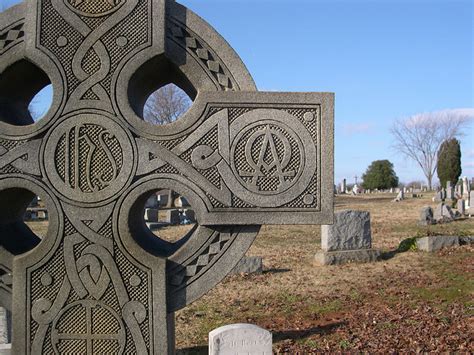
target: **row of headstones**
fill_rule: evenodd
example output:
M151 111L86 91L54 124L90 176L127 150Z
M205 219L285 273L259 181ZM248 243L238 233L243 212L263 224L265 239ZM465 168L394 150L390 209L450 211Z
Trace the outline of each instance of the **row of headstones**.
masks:
M454 186L449 180L446 185L446 190L444 187L438 191L433 199L434 202L441 202L447 200L464 200L470 207L471 197L471 185L467 177L462 177L462 183L459 183Z
M417 194L428 191L428 188L425 186L420 186L419 188L411 187L396 188L384 189L364 189L356 183L351 189L347 188L346 179L343 179L339 186L334 185L334 194L350 194L354 195L361 194L384 193L398 193L396 194L405 193L413 193Z
M182 224L188 224L195 223L196 219L194 210L190 209L169 209L163 211L164 215L161 219L160 216L160 210L153 208L146 208L144 212L144 219L147 224L175 225Z
M322 265L327 265L342 264L352 262L373 262L379 260L381 256L381 251L372 248L371 231L370 213L366 211L344 210L334 213L334 225L325 225L321 226L321 250L315 254L315 263ZM435 251L443 247L450 245L456 245L474 242L474 237L440 237L435 240L430 237L425 238L421 238L417 242L419 249L423 251ZM431 218L445 222L449 220L453 220L458 216L447 206L441 203L433 212L431 209Z

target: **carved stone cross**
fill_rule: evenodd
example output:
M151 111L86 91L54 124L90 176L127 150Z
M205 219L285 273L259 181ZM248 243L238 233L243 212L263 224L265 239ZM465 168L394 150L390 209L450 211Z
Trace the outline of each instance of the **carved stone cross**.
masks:
M174 352L173 312L196 300L223 279L250 247L262 224L330 224L333 216L333 95L328 93L258 93L253 80L234 51L208 24L175 1L153 0L29 0L0 14L0 302L13 311L13 352L17 354L64 353L99 354L164 354ZM143 221L143 208L149 195L158 189L171 189L186 197L195 209L199 225L178 243L170 243L152 235ZM192 107L178 122L156 127L142 120L144 103L153 90L173 82L195 99ZM39 194L49 210L49 229L42 241L23 223L22 216L30 200ZM54 90L53 103L45 117L34 124L27 109L32 96L51 81Z

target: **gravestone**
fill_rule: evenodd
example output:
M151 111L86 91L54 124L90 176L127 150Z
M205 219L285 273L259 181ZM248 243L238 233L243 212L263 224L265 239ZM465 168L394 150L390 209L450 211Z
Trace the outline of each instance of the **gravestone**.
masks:
M372 249L371 234L370 213L365 211L345 210L336 212L333 225L323 225L321 228L321 250L315 256L315 263L323 265L341 264L351 262L365 262L376 261L380 255L380 251Z
M439 190L439 192L438 190L433 198L433 202L442 202L444 199L443 194L443 190Z
M231 272L230 274L261 274L263 271L263 258L258 256L254 256L248 257L246 256L241 259Z
M443 204L445 203L439 203L435 208L433 212L433 216L437 223L448 223L453 221L456 217L450 206Z
M470 191L469 198L469 207L466 212L471 216L474 215L474 191Z
M419 222L418 224L422 226L432 225L436 224L436 220L434 218L433 214L433 210L430 206L426 206L421 209L420 214Z
M249 324L233 324L221 327L214 330L209 333L209 355L224 355L247 354L272 355L272 334L268 331L255 325Z
M452 181L447 181L446 186L446 194L445 199L452 200L455 198L454 188L451 182Z
M347 189L346 183L346 179L343 179L340 185L340 192L341 194L345 194Z
M457 202L457 209L461 216L463 216L464 215L466 211L465 204L465 200L461 199L460 198Z
M400 189L400 190L397 195L395 199L394 198L393 202L399 202L405 199L405 193L403 189Z
M150 208L145 208L144 214L144 218L146 222L158 222L158 215L159 211L158 209Z
M463 177L462 180L462 198L466 200L470 199L469 198L470 190L470 186L471 188L469 181L467 177Z
M119 0L115 1L29 0L0 13L0 271L0 305L13 310L13 354L70 353L170 354L174 352L174 312L202 296L230 272L250 247L262 224L329 224L333 218L333 93L257 93L254 81L237 55L207 23L186 8L171 0ZM145 226L143 211L149 195L162 189L170 189L189 199L199 224L182 243L170 243L153 235ZM179 121L160 127L142 120L145 101L152 92L169 83L177 84L195 101L190 110ZM49 229L42 242L23 222L22 214L34 196L39 196L49 212ZM50 82L54 89L52 105L42 120L34 123L27 109L32 97ZM13 281L2 278L14 270Z

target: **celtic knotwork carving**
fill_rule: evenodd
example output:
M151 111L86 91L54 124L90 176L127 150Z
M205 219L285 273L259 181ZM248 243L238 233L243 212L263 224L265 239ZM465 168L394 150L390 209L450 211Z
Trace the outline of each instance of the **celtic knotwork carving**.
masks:
M41 175L39 164L39 150L41 142L40 140L34 140L26 142L22 142L18 143L5 141L0 141L0 171L8 171L9 167L21 172L37 176ZM8 143L13 143L13 147L9 151L5 146L11 145Z
M17 82L13 94L21 93L19 101L12 100L4 80L0 82L0 106L0 131L0 305L12 307L15 332L13 351L20 354L61 353L101 354L167 354L173 351L172 313L200 297L227 275L250 247L262 224L305 223L330 223L332 218L332 192L333 98L331 94L303 93L285 94L257 92L250 74L227 43L201 19L173 0L38 0L17 6L0 15L0 70L5 70L7 82L24 70L30 89L23 92ZM179 242L171 243L156 237L147 229L143 219L143 209L149 195L160 189L169 189L186 197L193 207L199 224ZM170 81L180 85L196 100L182 120L157 128L139 119L147 94ZM49 231L42 241L23 223L22 214L35 194L41 196L49 212ZM48 77L54 88L53 103L43 122L33 123L27 113L30 96L48 84Z

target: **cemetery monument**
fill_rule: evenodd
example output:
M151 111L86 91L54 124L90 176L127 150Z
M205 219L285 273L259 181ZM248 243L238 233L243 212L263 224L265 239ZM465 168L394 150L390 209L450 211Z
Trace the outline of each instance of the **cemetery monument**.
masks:
M174 352L174 312L205 294L229 273L250 247L262 224L331 224L333 219L333 93L259 93L250 74L231 47L202 19L172 0L29 0L0 13L0 305L13 311L13 354L81 353L168 354ZM170 189L187 198L194 209L199 226L176 244L157 238L146 227L143 211L149 197L161 189ZM145 101L151 93L170 82L179 86L195 101L192 107L179 121L157 127L142 120ZM34 196L40 196L48 210L49 231L41 241L23 222L23 214ZM33 96L51 82L54 92L52 105L43 119L34 123L27 108Z

